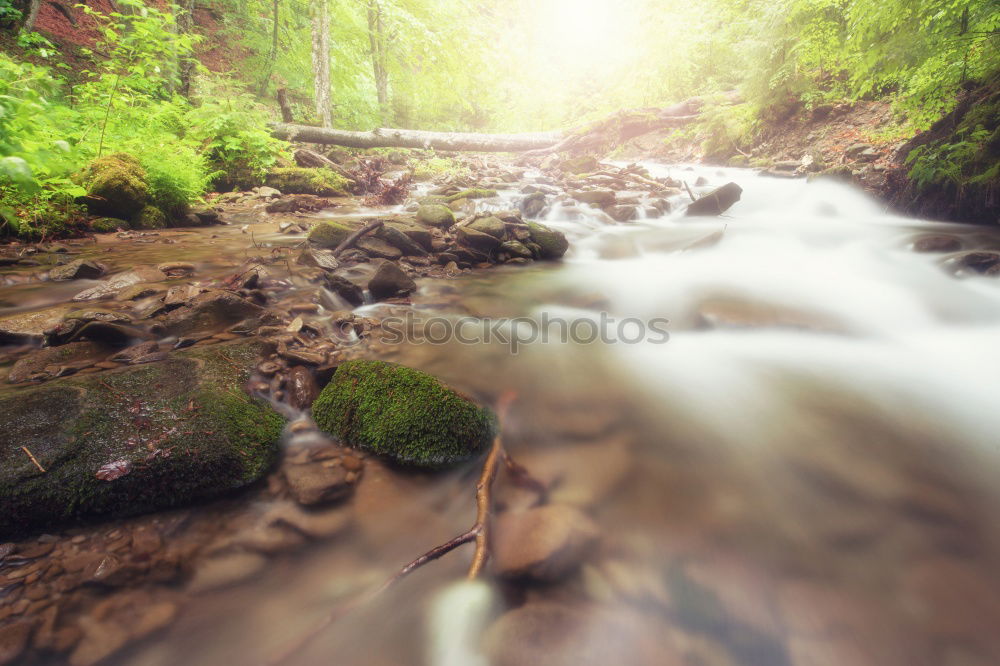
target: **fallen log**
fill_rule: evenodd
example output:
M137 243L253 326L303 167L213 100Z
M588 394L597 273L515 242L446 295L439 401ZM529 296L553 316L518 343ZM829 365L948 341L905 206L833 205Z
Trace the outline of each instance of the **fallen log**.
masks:
M437 132L403 129L377 129L370 132L339 130L283 123L271 126L274 137L290 141L337 145L354 148L368 148L383 147L429 149L449 151L516 152L548 148L558 143L564 135L557 132L513 134L486 134Z
M388 147L483 152L519 152L527 156L561 152L580 154L605 154L615 147L637 136L661 129L682 127L696 120L708 100L703 97L694 97L664 108L657 107L623 110L567 132L542 132L511 134L452 133L402 129L376 129L369 132L340 130L286 123L272 124L272 134L279 139L310 143L337 145L352 148L369 148ZM740 102L739 94L733 91L722 95L720 103L731 104Z

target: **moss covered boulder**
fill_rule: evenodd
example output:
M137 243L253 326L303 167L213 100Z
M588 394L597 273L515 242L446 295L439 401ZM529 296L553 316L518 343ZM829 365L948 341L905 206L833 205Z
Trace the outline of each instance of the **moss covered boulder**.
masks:
M95 214L125 219L130 219L150 202L150 190L145 171L137 159L125 153L117 153L94 160L78 175L77 179L88 193L84 201L90 211Z
M110 217L100 217L91 221L90 226L93 231L99 233L109 233L117 231L119 229L127 230L131 228L130 223L126 220Z
M492 189L473 188L460 191L446 197L445 202L450 203L463 199L472 199L491 198L497 196L497 191Z
M242 389L261 350L256 343L241 343L178 353L162 362L93 375L61 379L30 389L7 389L0 396L0 540L80 520L123 516L200 501L232 491L258 480L275 461L284 420L265 403L249 397ZM26 447L47 471L40 471L21 447Z
M264 181L266 185L277 189L284 194L311 194L321 196L343 196L349 194L350 188L350 182L338 174L326 168L316 168L284 167L271 170Z
M568 251L569 244L564 234L548 227L534 222L527 222L529 229L531 240L540 247L540 259L559 259Z
M348 444L387 458L399 464L424 468L441 468L474 459L489 445L496 432L496 419L491 411L472 402L430 375L404 366L380 361L356 360L339 365L332 381L321 393L312 406L313 417L320 428Z
M314 245L323 248L336 248L354 232L354 229L338 222L330 221L315 225L310 231L308 235L308 240Z
M167 225L167 219L165 214L160 209L150 205L142 208L139 212L132 220L132 228L143 230L152 230L165 228Z
M438 227L447 229L455 223L455 219L454 212L446 205L434 203L420 205L417 211L417 221L426 226Z

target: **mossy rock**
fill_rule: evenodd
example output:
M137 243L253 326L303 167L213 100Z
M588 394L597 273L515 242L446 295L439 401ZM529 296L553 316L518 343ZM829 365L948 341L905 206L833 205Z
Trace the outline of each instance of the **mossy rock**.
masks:
M135 229L144 230L164 229L167 225L167 219L165 214L159 209L154 206L145 206L132 220L131 226Z
M432 250L433 235L426 227L406 222L387 222L385 226L394 229L398 230L420 246L423 250L428 251Z
M473 188L464 190L446 197L445 202L450 203L462 199L474 199L489 198L497 196L497 191L492 189Z
M321 393L312 406L313 417L320 428L347 444L387 458L399 464L424 468L441 468L458 464L475 458L487 448L496 433L496 418L490 410L477 405L430 375L401 365L379 361L355 360L340 364L331 382Z
M78 175L77 179L89 194L83 200L91 213L124 219L130 219L150 202L150 190L145 171L137 159L125 153L117 153L94 160Z
M560 232L535 222L527 221L532 242L539 246L540 250L539 254L541 259L559 259L568 251L569 244L564 234Z
M481 233L487 234L498 239L504 239L506 232L506 228L504 222L496 216L489 216L477 219L466 226L469 228Z
M265 403L248 396L242 389L261 350L259 343L240 343L173 354L167 361L93 375L60 379L31 389L11 389L0 394L0 526L0 540L85 519L120 517L204 500L241 488L260 478L275 461L284 420ZM112 480L98 479L98 472L117 460L127 473ZM29 449L46 471L41 473L21 447Z
M450 228L455 222L454 212L446 206L441 204L426 204L420 206L417 211L416 217L418 222L427 226L432 226L442 228Z
M111 217L100 217L91 221L90 226L93 231L99 233L109 233L117 231L119 228L124 229L130 229L131 225L128 221Z
M310 231L308 235L308 240L313 244L322 248L336 248L354 232L354 229L337 222L330 221L315 225Z
M589 173L597 170L599 166L599 162L595 157L587 155L576 157L563 160L559 164L559 168L566 173L577 174Z
M441 195L430 195L419 198L417 201L420 206L437 204L446 205L448 202L448 197Z
M311 194L321 196L343 196L349 194L350 182L338 174L326 168L283 167L272 169L267 175L265 181L266 185L277 189L284 194Z

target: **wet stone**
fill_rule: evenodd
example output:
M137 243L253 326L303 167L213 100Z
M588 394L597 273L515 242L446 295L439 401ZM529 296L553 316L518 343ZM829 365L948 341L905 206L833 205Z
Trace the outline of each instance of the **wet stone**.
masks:
M962 246L961 239L955 236L940 234L922 236L913 242L913 251L921 253L938 253L955 252L961 250Z
M267 563L267 559L259 554L244 552L234 552L213 557L200 562L187 588L189 593L198 594L236 584L249 578L263 570Z
M296 501L305 506L311 506L329 503L341 500L347 497L352 492L352 485L347 478L348 471L342 467L328 468L320 464L287 464L283 471L289 490Z
M579 510L567 505L548 505L542 507L515 512L511 511L500 515L495 522L495 556L494 565L500 575L515 578L528 578L541 581L558 580L577 568L595 544L599 536L599 528L593 521Z
M21 620L0 627L0 665L4 666L15 664L26 648L34 624L27 620Z
M64 281L80 279L95 279L104 274L106 270L104 266L95 262L81 259L79 259L66 264L52 268L49 272L49 279L57 281Z

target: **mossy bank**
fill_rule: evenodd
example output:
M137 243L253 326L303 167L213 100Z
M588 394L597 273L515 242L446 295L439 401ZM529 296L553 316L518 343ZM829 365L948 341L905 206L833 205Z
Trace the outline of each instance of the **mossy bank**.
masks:
M461 463L477 457L490 443L496 432L496 419L490 410L479 406L443 384L431 375L400 365L379 361L356 360L347 362L338 367L333 379L312 405L313 417L320 428L346 443L387 458L399 464L424 468L441 468Z
M260 351L257 344L240 343L176 354L164 362L82 377L62 379L35 388L10 390L0 396L0 519L0 540L83 519L125 516L204 500L243 487L260 478L275 461L284 420L266 404L247 395L242 388ZM45 471L33 463L29 451Z

